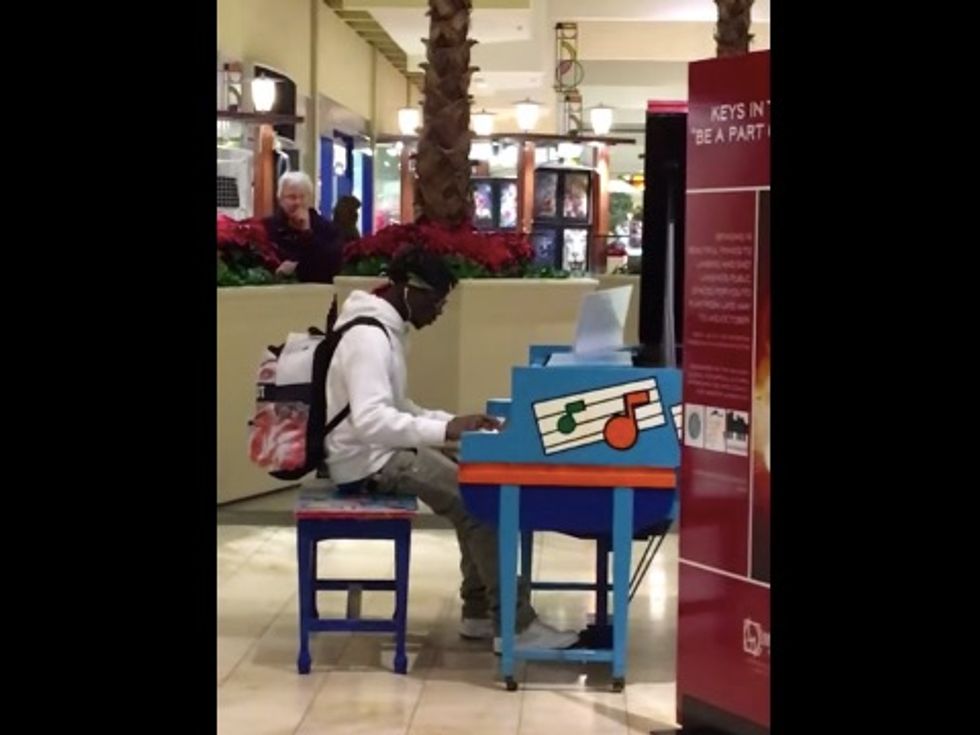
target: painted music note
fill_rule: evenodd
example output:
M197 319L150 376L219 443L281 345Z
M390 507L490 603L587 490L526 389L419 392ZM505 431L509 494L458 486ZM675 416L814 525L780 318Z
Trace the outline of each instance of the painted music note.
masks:
M633 434L665 425L667 420L656 383L652 377L594 388L590 390L557 396L534 403L534 414L544 453L548 455L597 444L610 447L604 431L610 420L619 417L626 420L614 423L613 434L623 431L623 437L613 438L627 450L640 440ZM627 420L633 428L616 430L615 426L627 426ZM631 404L626 403L627 397L635 394ZM628 407L632 407L632 421L629 421Z
M623 396L625 412L609 419L605 425L603 435L607 444L616 450L628 450L636 443L639 432L638 422L636 415L636 408L650 402L650 396L648 391L643 390L629 393Z
M557 426L558 431L564 434L572 434L577 426L577 423L573 414L583 412L586 408L586 403L582 400L567 403L564 410L564 414L558 419Z

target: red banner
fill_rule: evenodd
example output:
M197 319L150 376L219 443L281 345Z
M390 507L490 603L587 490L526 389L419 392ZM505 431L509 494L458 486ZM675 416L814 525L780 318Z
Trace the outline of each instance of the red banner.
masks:
M769 727L769 308L769 54L765 52L729 59L698 62L690 66L687 165L683 353L685 416L681 485L680 576L678 638L678 699L692 698L757 725Z
M754 187L768 187L770 180L770 105L769 52L759 52L729 59L697 62L690 65L689 78L687 177L687 190Z

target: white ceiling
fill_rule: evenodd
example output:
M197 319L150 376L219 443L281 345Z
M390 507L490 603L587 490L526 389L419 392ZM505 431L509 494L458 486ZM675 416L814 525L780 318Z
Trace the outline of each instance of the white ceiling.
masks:
M480 7L480 0L476 0L471 22L470 36L479 42L472 51L472 63L480 67L470 88L477 108L484 107L497 113L497 131L513 130L513 103L528 96L544 105L541 128L554 131L561 106L552 88L555 63L555 23L577 21L579 32L578 50L585 77L579 86L586 109L601 102L614 108L617 126L642 127L648 99L687 99L687 63L714 55L713 31L718 12L713 0L514 0L508 9ZM423 37L429 32L425 0L374 0L363 5L406 52L410 70L424 59ZM769 48L770 0L756 0L752 10L754 51ZM613 167L625 166L641 171L640 147L614 159ZM344 7L357 8L358 2L347 2Z
M552 0L552 15L561 15L566 21L599 20L639 20L663 22L692 21L714 22L717 17L717 9L713 0ZM752 22L770 22L770 0L756 0L752 8Z
M632 20L636 19L666 22L681 21L714 21L717 13L713 0L551 0L555 9L554 14L561 14L567 21L582 20ZM372 12L389 9L426 10L428 0L346 0L343 6L347 9L363 9ZM520 12L540 3L536 0L474 0L475 11L480 12L487 8L503 9L507 12ZM753 21L769 23L770 19L770 0L755 0L752 10Z
M471 15L470 37L478 40L480 44L491 44L512 41L527 41L531 39L531 10L516 10L482 9L476 8ZM422 8L411 8L391 7L389 8L370 8L371 14L392 38L408 55L421 57L424 53L424 46L421 39L428 35L429 21Z

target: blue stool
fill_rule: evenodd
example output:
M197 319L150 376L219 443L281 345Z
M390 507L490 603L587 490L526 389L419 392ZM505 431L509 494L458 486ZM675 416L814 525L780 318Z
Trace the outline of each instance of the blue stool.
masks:
M341 495L333 492L305 495L298 501L294 514L297 522L297 544L299 587L300 646L297 667L300 674L309 674L311 667L309 637L312 632L394 632L396 639L394 669L397 674L407 673L407 659L405 651L411 528L412 520L418 510L415 497L364 495ZM329 539L389 539L395 542L395 580L319 578L317 570L317 543ZM363 618L359 615L362 590L386 590L395 592L395 610L392 618ZM315 594L320 590L347 591L347 617L324 619L319 617Z

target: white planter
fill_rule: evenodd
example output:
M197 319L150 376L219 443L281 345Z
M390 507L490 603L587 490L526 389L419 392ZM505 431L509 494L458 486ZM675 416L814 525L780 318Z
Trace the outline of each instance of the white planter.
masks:
M623 255L621 256L607 256L606 261L606 274L611 275L615 274L618 269L626 266L628 262L628 255Z
M450 296L444 314L434 325L412 334L409 356L409 392L419 405L461 413L482 411L487 398L509 396L511 367L526 364L531 344L569 344L573 339L581 297L597 289L631 284L635 285L624 337L629 344L636 341L639 276L602 276L597 279L475 279L462 281ZM217 347L218 415L217 502L239 500L286 486L251 464L247 456L248 422L255 403L255 370L264 347L282 342L289 332L323 325L334 292L340 304L353 289L370 290L385 281L379 278L337 277L333 286L308 284L217 289Z

